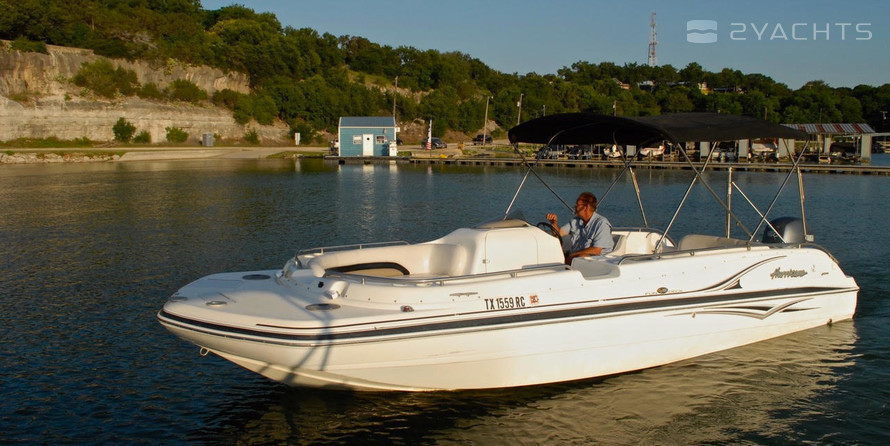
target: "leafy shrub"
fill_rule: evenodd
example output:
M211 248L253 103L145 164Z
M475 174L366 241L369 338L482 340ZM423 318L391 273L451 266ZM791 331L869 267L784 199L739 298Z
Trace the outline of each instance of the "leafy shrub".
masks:
M149 132L144 130L140 132L133 138L133 142L141 144L150 144L151 142L151 136Z
M248 143L256 145L260 143L258 132L254 129L250 130L244 134L244 138Z
M239 124L243 125L248 124L252 116L252 111L250 107L250 101L246 99L239 100L233 110L233 117L235 121Z
M4 147L25 148L60 148L83 147L90 147L93 145L92 141L85 137L72 140L61 140L56 137L53 136L44 138L19 138L7 141L0 141L0 146Z
M177 127L166 127L166 137L167 141L174 143L181 143L185 142L188 138L189 134L182 129Z
M216 105L223 106L231 110L234 110L237 103L247 95L228 89L223 89L215 92L211 101Z
M147 83L142 86L137 93L140 98L147 99L161 99L165 98L164 93L158 88L156 84L152 83Z
M252 109L252 115L257 122L262 125L272 125L278 113L278 108L274 100L270 97L266 95L251 95Z
M41 41L32 41L24 37L20 37L11 42L11 49L16 50L22 52L35 52L44 54L48 54L46 43Z
M114 140L126 143L130 141L135 133L136 127L132 123L128 122L125 118L121 117L112 128L114 135Z
M291 138L296 133L300 133L301 137L301 144L310 144L317 139L317 135L316 131L310 124L303 121L296 121L291 127Z
M236 122L243 125L248 123L252 118L262 125L272 125L278 113L278 107L274 100L270 96L263 94L242 95L235 99L235 103L233 109L233 116Z
M109 58L120 59L124 58L132 60L136 54L131 49L127 43L119 39L110 38L110 39L99 38L89 39L86 46L94 50L95 54Z
M80 69L73 79L75 85L89 89L98 94L104 97L113 98L119 93L126 96L132 95L137 91L138 81L136 74L133 70L126 70L120 67L115 69L111 62L106 59L100 59L93 63L86 62L82 64Z
M168 88L172 99L192 103L196 103L205 100L209 97L206 92L190 81L182 79L178 79L173 81Z

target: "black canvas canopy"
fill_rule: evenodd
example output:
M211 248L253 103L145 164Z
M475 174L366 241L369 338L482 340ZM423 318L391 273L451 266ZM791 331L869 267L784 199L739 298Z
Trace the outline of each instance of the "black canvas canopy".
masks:
M531 120L510 129L508 134L511 143L566 144L616 144L624 146L631 145L641 147L664 140L677 144L689 141L706 141L710 142L762 138L808 139L807 133L786 126L746 116L709 113L686 113L639 117L622 117L583 113L565 113L551 115Z

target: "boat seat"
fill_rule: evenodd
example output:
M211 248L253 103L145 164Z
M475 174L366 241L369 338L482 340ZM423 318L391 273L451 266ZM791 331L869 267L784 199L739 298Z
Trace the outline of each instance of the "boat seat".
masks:
M461 274L465 267L467 260L466 250L462 246L438 243L428 243L424 244L391 246L333 252L319 255L309 260L307 265L316 277L322 277L327 272L345 273L391 277L406 276L451 276Z
M689 250L713 248L741 246L748 246L747 242L742 240L716 236L697 234L689 234L680 239L678 250Z
M614 245L612 251L606 254L610 256L620 256L625 255L626 243L628 236L623 234L614 234L613 239Z
M613 235L615 242L613 250L605 256L617 257L625 255L653 254L656 246L658 242L661 238L661 234L656 232L632 231L625 234L617 234ZM670 240L665 239L664 248L671 248Z

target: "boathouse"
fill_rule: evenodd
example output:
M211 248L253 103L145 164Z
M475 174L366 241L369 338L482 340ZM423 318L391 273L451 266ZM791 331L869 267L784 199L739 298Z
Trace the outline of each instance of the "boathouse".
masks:
M870 162L872 146L872 137L877 134L867 123L828 123L808 124L783 124L789 127L806 132L815 139L819 162L827 163L832 161L832 157L844 150L858 161L866 163ZM849 149L843 145L848 143Z
M391 116L385 117L340 117L338 134L339 140L339 157L364 157L397 156L396 134L400 130L396 126L395 118Z

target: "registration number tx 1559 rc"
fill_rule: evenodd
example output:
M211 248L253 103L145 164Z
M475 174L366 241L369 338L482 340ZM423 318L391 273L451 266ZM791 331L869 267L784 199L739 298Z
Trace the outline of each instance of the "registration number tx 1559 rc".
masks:
M485 298L486 310L501 310L519 308L523 308L527 306L526 297L524 296L519 296L517 297Z

